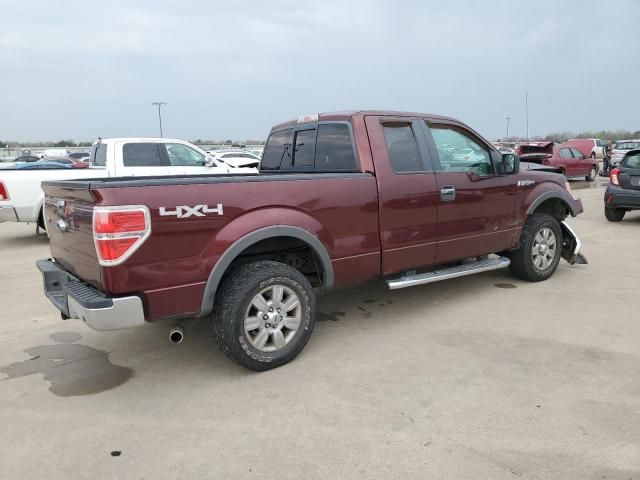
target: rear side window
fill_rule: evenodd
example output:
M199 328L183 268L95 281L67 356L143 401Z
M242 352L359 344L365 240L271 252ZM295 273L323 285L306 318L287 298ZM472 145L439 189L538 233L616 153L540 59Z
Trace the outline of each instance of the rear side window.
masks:
M406 125L390 126L384 126L384 134L390 162L394 171L399 172L414 172L422 170L422 167L419 154L418 146L410 126Z
M564 148L559 151L560 158L566 159L573 158L571 153L570 149L566 148Z
M93 146L90 157L90 163L95 166L106 166L106 161L107 145L100 143Z
M312 168L314 164L314 156L316 133L316 129L309 129L307 130L299 130L295 132L294 153L293 164L294 168Z
M292 162L292 139L293 129L285 129L271 134L264 149L261 165L261 170L277 170L281 168L281 164L284 167L290 166Z
M315 171L352 171L356 170L356 162L349 127L345 124L328 124L319 124L318 129L315 157Z
M128 143L123 146L123 160L124 166L131 166L152 167L163 166L163 163L161 154L157 144L153 143Z

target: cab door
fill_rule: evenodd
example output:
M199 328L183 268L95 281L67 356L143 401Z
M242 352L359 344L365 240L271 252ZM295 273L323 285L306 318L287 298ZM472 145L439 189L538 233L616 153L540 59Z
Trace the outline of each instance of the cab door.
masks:
M436 261L437 233L437 212L438 204L437 187L430 154L418 119L400 117L396 118L375 116L366 116L365 121L378 183L380 235L382 254L382 273L386 275L433 265Z
M513 247L516 233L516 180L513 175L503 175L498 171L500 155L476 134L465 127L456 123L423 121L422 125L433 158L438 192L438 222L437 263L443 263L502 251Z

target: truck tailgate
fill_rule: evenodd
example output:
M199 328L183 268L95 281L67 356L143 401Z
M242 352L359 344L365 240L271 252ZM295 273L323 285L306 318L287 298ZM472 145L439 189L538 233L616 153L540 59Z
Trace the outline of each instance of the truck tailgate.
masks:
M65 186L51 182L43 182L42 187L46 195L44 210L45 221L50 239L51 253L53 258L65 269L87 282L99 288L101 284L100 269L93 238L92 225L93 207L95 202L89 190L89 182L66 182Z

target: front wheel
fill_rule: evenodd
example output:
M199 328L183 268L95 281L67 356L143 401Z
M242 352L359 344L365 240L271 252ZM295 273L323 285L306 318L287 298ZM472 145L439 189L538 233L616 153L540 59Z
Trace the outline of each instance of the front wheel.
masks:
M596 167L594 166L593 166L590 171L589 173L585 178L587 181L592 182L596 179L598 171Z
M605 207L604 213L607 220L611 222L619 222L622 220L626 213L624 209L614 208Z
M315 320L315 296L308 280L297 270L287 265L272 261L260 261L240 266L223 282L216 297L211 322L215 338L221 350L230 358L244 367L258 371L268 370L284 364L296 357L304 347L312 334Z
M529 217L522 230L519 248L511 254L510 270L517 277L524 280L535 282L546 280L555 272L561 257L562 245L562 234L559 222L556 218L545 214L534 214Z
M596 153L594 152L592 152L590 156L590 158L595 159L596 157Z

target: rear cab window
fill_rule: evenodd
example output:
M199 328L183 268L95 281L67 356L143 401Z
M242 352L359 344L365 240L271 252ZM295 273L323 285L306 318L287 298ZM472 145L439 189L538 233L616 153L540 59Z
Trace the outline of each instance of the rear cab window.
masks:
M358 168L350 125L346 122L318 122L320 123L305 124L273 132L270 136L265 147L260 168L263 171L331 173L329 172L357 172Z
M89 163L93 166L101 167L105 167L106 163L107 145L102 143L98 143L93 145L90 154Z

